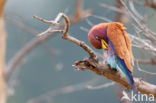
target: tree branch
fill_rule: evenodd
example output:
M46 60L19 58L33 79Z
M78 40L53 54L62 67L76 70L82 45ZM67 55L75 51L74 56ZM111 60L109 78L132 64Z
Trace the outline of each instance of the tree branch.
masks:
M147 64L156 65L156 57L154 58L153 58L145 60L136 60L138 63L143 64Z
M137 60L136 61L138 71L140 71L144 73L152 75L156 75L156 73L155 72L151 72L141 69Z
M79 70L90 70L94 72L99 75L106 77L106 78L116 82L123 85L124 86L130 89L130 86L128 82L124 76L118 72L115 71L111 68L110 68L108 64L104 65L99 63L96 63L89 59L84 59L86 60L79 61L75 63L74 67ZM151 84L142 80L138 78L134 78L134 82L135 80L136 87L141 93L146 94L153 94L156 98L156 85Z

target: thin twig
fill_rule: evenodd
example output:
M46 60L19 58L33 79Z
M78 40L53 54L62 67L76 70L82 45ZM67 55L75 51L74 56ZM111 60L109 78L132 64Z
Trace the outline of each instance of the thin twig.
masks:
M39 17L35 15L32 17L34 18L45 23L50 24L56 24L52 21L49 21Z
M143 60L141 59L139 60L140 59L136 60L139 64L145 64L156 65L156 58L152 58L150 59L144 60L143 58Z
M75 13L70 19L70 20L72 23L76 23L77 21L81 22L80 21L84 20L84 18L85 18L92 15L93 13L93 11L89 9L90 10L83 10L83 0L75 0L77 1L76 4Z
M156 73L146 71L140 68L138 61L136 61L137 67L138 70L147 74L154 75L156 75Z
M93 27L95 25L87 18L85 19L89 26Z
M97 86L95 86L87 85L87 88L91 90L95 90L105 88L115 85L115 82L109 82L111 83L107 83Z
M96 55L94 51L87 45L83 42L78 40L78 39L75 38L71 36L67 33L69 29L70 25L70 21L68 17L64 14L62 14L62 16L64 19L66 23L66 25L65 29L63 33L63 37L62 35L63 39L65 39L74 43L78 45L79 46L80 46L87 52L89 53L87 54L91 55L89 56L95 59L97 61L98 60Z
M124 11L124 10L121 9L113 6L108 5L103 3L99 3L100 7L109 9L116 12L121 13L125 12Z
M143 20L143 18L139 13L139 11L138 13L134 6L134 0L127 0L129 1L129 5L134 14L141 20Z
M92 15L92 17L103 20L106 22L113 22L109 19L101 16L93 15Z

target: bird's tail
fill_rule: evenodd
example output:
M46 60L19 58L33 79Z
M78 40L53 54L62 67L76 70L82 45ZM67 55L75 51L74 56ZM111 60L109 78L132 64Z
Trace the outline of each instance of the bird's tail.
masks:
M120 63L119 61L118 64L121 70L119 70L123 72L121 73L124 74L128 81L131 86L132 89L136 94L138 91L135 84L132 74L127 67L124 61L125 60L123 60L119 58Z
M129 84L130 84L132 89L134 93L138 93L138 91L135 84L132 74L128 69L127 74L129 74L125 77L128 79Z
M112 68L115 68L126 77L128 81L131 86L131 87L134 92L138 92L137 91L133 78L132 74L127 67L124 61L125 60L123 60L117 56L112 55L107 57L107 61Z

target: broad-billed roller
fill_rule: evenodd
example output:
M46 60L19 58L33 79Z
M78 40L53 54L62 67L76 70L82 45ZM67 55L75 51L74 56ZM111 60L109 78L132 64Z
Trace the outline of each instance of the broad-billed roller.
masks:
M97 49L103 49L108 52L107 53L106 59L107 63L112 67L110 68L114 68L116 69L123 74L124 74L132 88L136 90L132 74L133 70L133 59L134 59L132 51L131 42L130 38L129 37L126 32L126 28L120 23L116 22L111 22L113 23L101 23L94 26L93 26L89 32L88 36L90 44Z

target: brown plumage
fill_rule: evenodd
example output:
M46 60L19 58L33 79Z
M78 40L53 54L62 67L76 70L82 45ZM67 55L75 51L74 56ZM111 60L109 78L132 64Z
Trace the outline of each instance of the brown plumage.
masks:
M133 70L133 60L134 58L132 52L131 43L130 39L125 30L127 29L120 23L114 22L115 23L110 23L108 24L107 35L109 37L113 44L117 54L121 59L123 59L128 69L132 72Z

